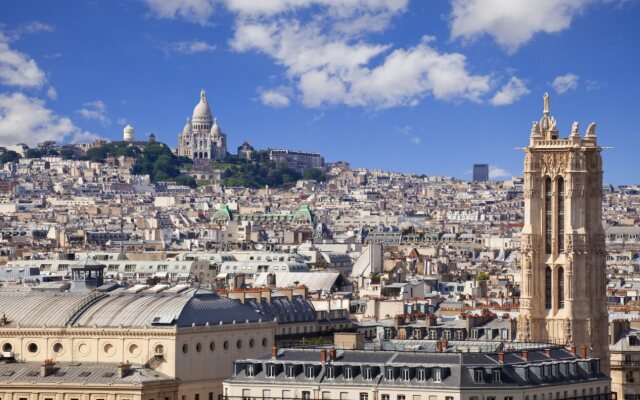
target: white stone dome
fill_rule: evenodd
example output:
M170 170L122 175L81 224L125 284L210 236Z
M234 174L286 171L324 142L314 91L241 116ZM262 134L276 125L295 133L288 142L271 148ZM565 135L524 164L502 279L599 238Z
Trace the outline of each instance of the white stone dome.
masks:
M124 141L130 142L135 140L135 132L134 128L130 125L129 124L124 127L123 132L123 137Z
M194 122L201 123L211 123L212 118L211 115L211 111L206 98L206 92L202 88L200 95L200 100L194 109L192 119Z
M219 126L217 118L214 118L214 121L212 126L210 132L212 135L219 135L221 134L221 130Z
M189 118L187 118L186 123L183 129L182 134L185 135L191 134L192 130L191 128L191 124Z

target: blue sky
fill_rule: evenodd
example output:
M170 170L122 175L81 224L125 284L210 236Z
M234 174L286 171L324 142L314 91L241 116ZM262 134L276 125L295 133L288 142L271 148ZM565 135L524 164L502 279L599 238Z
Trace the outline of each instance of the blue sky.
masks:
M568 135L572 122L579 120L582 132L591 121L597 122L600 145L614 147L605 151L605 181L617 184L639 183L640 115L640 85L638 77L640 53L640 2L633 0L213 0L17 1L0 0L0 145L51 139L66 142L102 137L119 140L125 123L134 125L138 138L154 132L159 139L175 147L177 136L197 102L200 88L206 89L213 113L227 134L231 152L246 139L257 148L287 148L322 152L329 161L348 160L353 166L469 178L472 163L489 163L496 179L522 174L523 156L516 148L527 145L531 122L541 116L543 92L550 92L552 113L557 117L561 135Z

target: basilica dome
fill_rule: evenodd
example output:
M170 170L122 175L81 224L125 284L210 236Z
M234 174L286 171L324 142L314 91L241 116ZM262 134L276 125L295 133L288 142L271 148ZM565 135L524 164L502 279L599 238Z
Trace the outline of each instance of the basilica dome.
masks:
M191 134L192 130L191 128L191 124L189 118L187 118L186 123L183 129L182 134L185 135Z
M212 120L211 111L208 104L205 91L202 89L200 95L200 100L194 109L192 121L195 123L211 123Z

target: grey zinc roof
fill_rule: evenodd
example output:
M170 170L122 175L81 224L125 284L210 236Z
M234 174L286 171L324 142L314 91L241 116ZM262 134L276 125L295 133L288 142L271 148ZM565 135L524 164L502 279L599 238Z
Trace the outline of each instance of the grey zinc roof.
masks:
M108 328L158 326L172 326L185 327L194 325L217 324L221 323L228 324L233 322L242 323L246 321L255 322L261 319L267 321L250 306L237 300L219 296L209 291L192 288L178 293L168 291L157 293L144 292L138 293L127 293L121 290L117 290L108 294L95 292L81 294L72 292L58 293L46 292L42 293L32 292L0 292L0 314L4 313L9 321L9 326L34 327L64 327L73 314L72 326L80 327L95 326Z
M23 327L64 327L72 312L80 306L90 295L86 293L31 292L15 291L17 292L2 291L0 294L0 314L4 314L7 317L9 326L14 327L18 326Z
M15 383L22 382L51 383L76 383L84 385L102 385L125 384L139 385L146 383L165 381L173 381L174 379L153 370L139 366L132 366L131 371L127 376L120 378L117 373L117 364L93 363L57 363L52 374L45 377L40 376L40 363L0 363L0 382L6 381Z

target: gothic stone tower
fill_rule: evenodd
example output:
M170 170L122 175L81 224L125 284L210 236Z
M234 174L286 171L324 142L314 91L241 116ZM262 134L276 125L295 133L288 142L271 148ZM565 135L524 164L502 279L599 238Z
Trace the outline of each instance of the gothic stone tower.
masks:
M545 93L543 117L532 126L529 146L525 148L525 219L522 235L522 249L521 312L518 327L518 339L524 341L547 342L587 348L592 356L600 358L603 370L608 372L609 359L608 346L608 324L605 289L605 244L601 218L602 196L602 173L601 148L597 144L595 122L589 125L584 138L580 137L578 122L574 123L569 138L560 138L555 118L550 116L549 96Z

